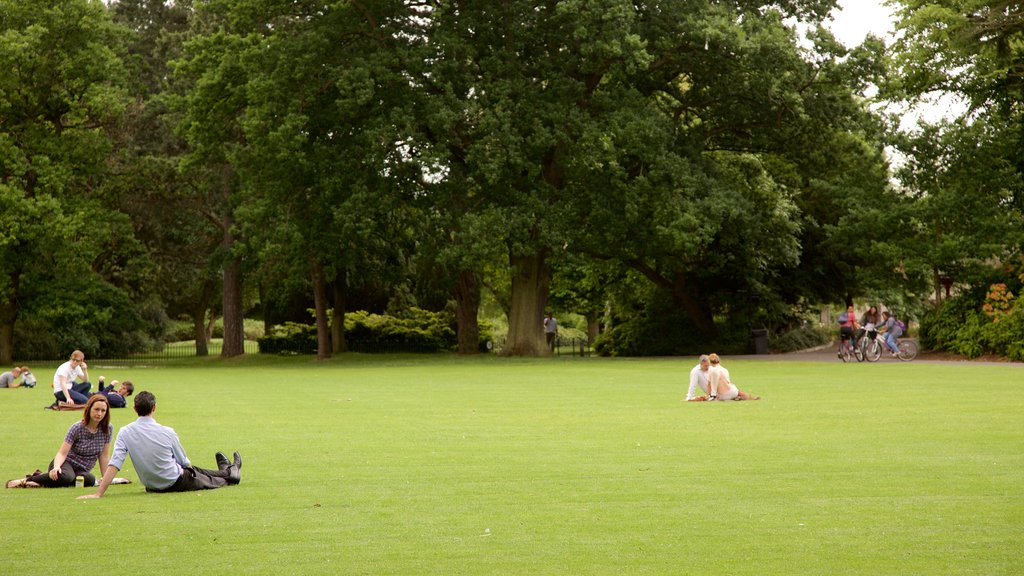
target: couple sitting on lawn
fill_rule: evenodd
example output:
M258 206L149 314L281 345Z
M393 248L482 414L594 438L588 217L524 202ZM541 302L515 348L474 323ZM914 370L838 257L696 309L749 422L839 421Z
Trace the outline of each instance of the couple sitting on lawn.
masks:
M104 471L96 492L78 498L100 498L111 484L129 483L126 479L115 477L130 456L136 472L148 492L181 492L216 488L240 483L241 455L235 451L233 463L221 451L215 454L218 470L209 470L193 466L186 455L174 430L159 424L153 418L156 408L156 398L151 392L143 391L135 398L134 407L139 419L122 428L112 446L113 427L110 423L109 405L106 397L96 394L87 401L82 420L72 425L47 472L38 471L7 482L6 488L65 487L75 485L76 477L82 477L84 486L97 486L97 480L92 471L98 460L100 470Z
M688 401L760 400L760 396L753 395L739 390L737 386L731 382L728 370L721 365L719 355L713 354L700 356L698 365L690 371L690 383L686 399ZM705 394L700 396L696 395L698 389Z

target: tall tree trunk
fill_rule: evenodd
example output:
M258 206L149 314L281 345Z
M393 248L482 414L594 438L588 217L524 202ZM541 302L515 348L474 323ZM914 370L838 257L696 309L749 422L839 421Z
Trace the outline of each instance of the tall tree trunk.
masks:
M327 314L327 294L323 266L318 262L313 262L312 267L312 280L314 296L315 317L317 337L317 361L331 358L331 345Z
M0 307L0 365L7 366L13 365L14 357L14 329L18 311L17 302L13 300L4 301Z
M14 327L13 323L4 322L0 324L0 364L7 366L11 365L15 359L13 357Z
M241 257L234 255L225 265L223 271L223 292L222 299L223 329L224 335L221 356L225 358L244 355L243 279ZM235 176L232 165L224 164L222 168L222 181L221 192L223 199L223 246L225 253L232 254L237 240L233 230L235 222L230 200L235 185Z
M240 256L231 259L224 270L223 321L223 327L224 335L221 356L225 358L237 356L244 354L244 322L243 299L243 283Z
M208 319L206 323L206 329L205 338L207 342L212 341L214 335L215 327L216 323L220 318L217 311L210 309L209 312Z
M335 353L344 353L347 349L347 345L345 337L345 317L347 305L347 272L341 269L336 275L333 284L333 305L331 321L331 328L333 351Z
M600 333L599 313L591 311L586 315L587 325L588 344L593 345L593 344Z
M0 304L0 365L11 366L14 360L14 329L19 313L18 297L21 269L13 272L10 277L11 289L10 296Z
M509 256L512 269L511 304L509 319L509 332L503 354L514 356L539 356L551 354L551 350L546 346L543 330L544 307L547 299L551 273L546 261L546 256L543 252L525 256Z
M478 314L480 302L481 290L477 275L472 270L462 270L459 275L455 290L458 350L458 354L479 354L479 337Z
M198 309L191 314L193 322L193 332L195 343L196 357L205 357L209 355L209 349L205 321L205 310L200 313Z

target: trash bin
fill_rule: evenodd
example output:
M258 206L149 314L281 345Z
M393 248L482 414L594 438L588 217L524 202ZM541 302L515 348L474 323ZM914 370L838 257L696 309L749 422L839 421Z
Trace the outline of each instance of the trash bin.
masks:
M755 354L761 355L762 354L769 354L768 341L768 329L755 329L751 331L754 343Z

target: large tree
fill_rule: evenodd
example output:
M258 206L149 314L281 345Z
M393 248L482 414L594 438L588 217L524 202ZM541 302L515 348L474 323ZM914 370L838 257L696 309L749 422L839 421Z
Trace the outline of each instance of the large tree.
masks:
M897 4L899 40L894 47L894 74L889 93L913 103L943 95L955 95L968 105L961 117L934 125L921 124L900 141L908 161L901 173L904 186L915 199L914 208L928 238L917 250L934 275L936 292L941 295L951 282L972 281L971 269L995 260L1007 261L1024 249L1024 108L1024 8L1021 3L1002 0L901 0Z
M506 2L483 6L443 5L426 13L425 43L430 65L415 77L431 100L426 107L427 137L434 153L445 152L443 177L460 184L461 197L439 196L456 214L493 211L501 215L494 233L505 242L512 278L507 351L513 354L544 354L540 320L551 280L553 256L563 250L626 263L669 292L700 330L713 337L717 302L735 301L739 294L776 294L785 284L780 277L800 264L802 229L833 227L844 212L824 209L803 214L816 203L802 200L820 181L828 184L818 198L858 182L876 192L886 186L877 134L856 95L872 71L866 64L880 49L879 43L851 55L822 33L814 53L801 52L794 32L783 23L787 15L820 22L834 2L688 2L647 4L582 2ZM870 160L836 163L823 152L810 161L803 158L839 139L854 157L863 149ZM819 287L835 276L831 270L807 268Z
M0 363L12 361L15 326L23 309L34 306L39 318L58 323L38 326L52 331L59 352L71 345L98 351L113 309L128 317L129 297L114 305L113 291L106 311L82 301L94 286L101 294L106 281L103 271L109 271L119 257L133 251L130 228L108 206L103 194L106 162L111 149L110 132L126 103L122 61L118 54L123 38L101 2L84 0L2 0L0 8L0 110L0 202L5 223L0 236ZM119 289L107 284L109 289L120 294Z

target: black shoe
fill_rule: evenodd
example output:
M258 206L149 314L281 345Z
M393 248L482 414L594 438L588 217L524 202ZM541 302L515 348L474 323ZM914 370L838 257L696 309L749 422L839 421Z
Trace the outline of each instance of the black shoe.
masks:
M235 485L239 484L241 479L241 474L240 470L242 462L240 454L237 451L233 453L234 461L232 465L227 469L229 473L227 480L228 484Z
M228 469L232 465L224 453L220 452L216 452L215 456L219 471Z

